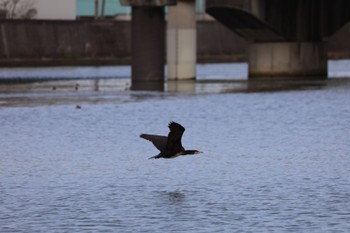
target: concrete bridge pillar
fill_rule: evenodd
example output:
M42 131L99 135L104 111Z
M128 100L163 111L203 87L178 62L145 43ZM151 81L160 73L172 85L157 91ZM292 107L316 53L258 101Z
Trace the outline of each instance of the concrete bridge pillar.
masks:
M143 90L150 90L155 89L157 90L163 86L164 80L165 52L165 32L166 27L164 6L176 4L176 0L120 0L121 4L125 6L132 6L132 43L131 47L132 62L131 66L132 72L132 89Z
M164 79L165 51L165 18L164 7L144 7L134 6L132 9L132 44L131 42L132 50L132 82L143 81L159 81Z
M178 0L177 5L169 7L168 15L167 36L167 53L168 75L168 79L194 79L196 76L196 23L195 0Z
M250 45L249 54L249 78L266 77L274 77L278 76L285 77L295 77L299 76L301 77L310 76L321 78L327 78L327 59L325 47L323 42L265 42L261 43L254 43Z

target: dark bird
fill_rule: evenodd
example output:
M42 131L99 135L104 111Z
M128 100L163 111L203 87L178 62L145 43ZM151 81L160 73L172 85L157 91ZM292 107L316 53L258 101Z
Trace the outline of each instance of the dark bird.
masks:
M170 122L168 126L170 130L168 136L153 135L147 134L141 134L140 137L150 141L154 144L153 145L161 152L157 155L149 158L150 159L166 158L168 159L173 158L184 155L200 154L201 152L197 150L185 150L183 146L182 147L181 139L183 134L185 130L185 128L179 124L175 122Z

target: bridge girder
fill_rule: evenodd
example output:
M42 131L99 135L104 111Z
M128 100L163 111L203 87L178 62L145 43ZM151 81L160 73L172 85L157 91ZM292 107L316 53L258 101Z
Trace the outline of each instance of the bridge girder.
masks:
M350 20L350 1L346 0L247 0L206 0L206 12L212 16L235 32L247 39L258 42L285 41L320 41L324 38L333 34Z

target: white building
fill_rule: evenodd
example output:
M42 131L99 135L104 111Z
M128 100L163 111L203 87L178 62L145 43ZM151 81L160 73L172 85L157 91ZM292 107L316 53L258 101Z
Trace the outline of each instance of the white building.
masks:
M76 18L76 0L30 0L33 2L33 6L37 11L37 13L34 19L65 20L75 20Z

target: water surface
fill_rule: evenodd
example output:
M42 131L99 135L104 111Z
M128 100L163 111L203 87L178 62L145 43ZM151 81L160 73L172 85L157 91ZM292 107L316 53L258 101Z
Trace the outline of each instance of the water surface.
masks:
M249 89L249 82L243 80L233 81L202 81L184 84L180 91L168 84L165 92L135 92L128 89L128 79L101 79L97 85L94 79L57 81L10 85L1 84L0 105L0 232L350 232L350 143L349 139L350 111L350 81L337 76L326 81L309 82L288 88L275 88ZM198 149L206 153L169 160L146 160L158 152L151 143L138 137L139 133L153 133L164 135L168 134L167 123L173 119L186 127L182 144L188 149Z

